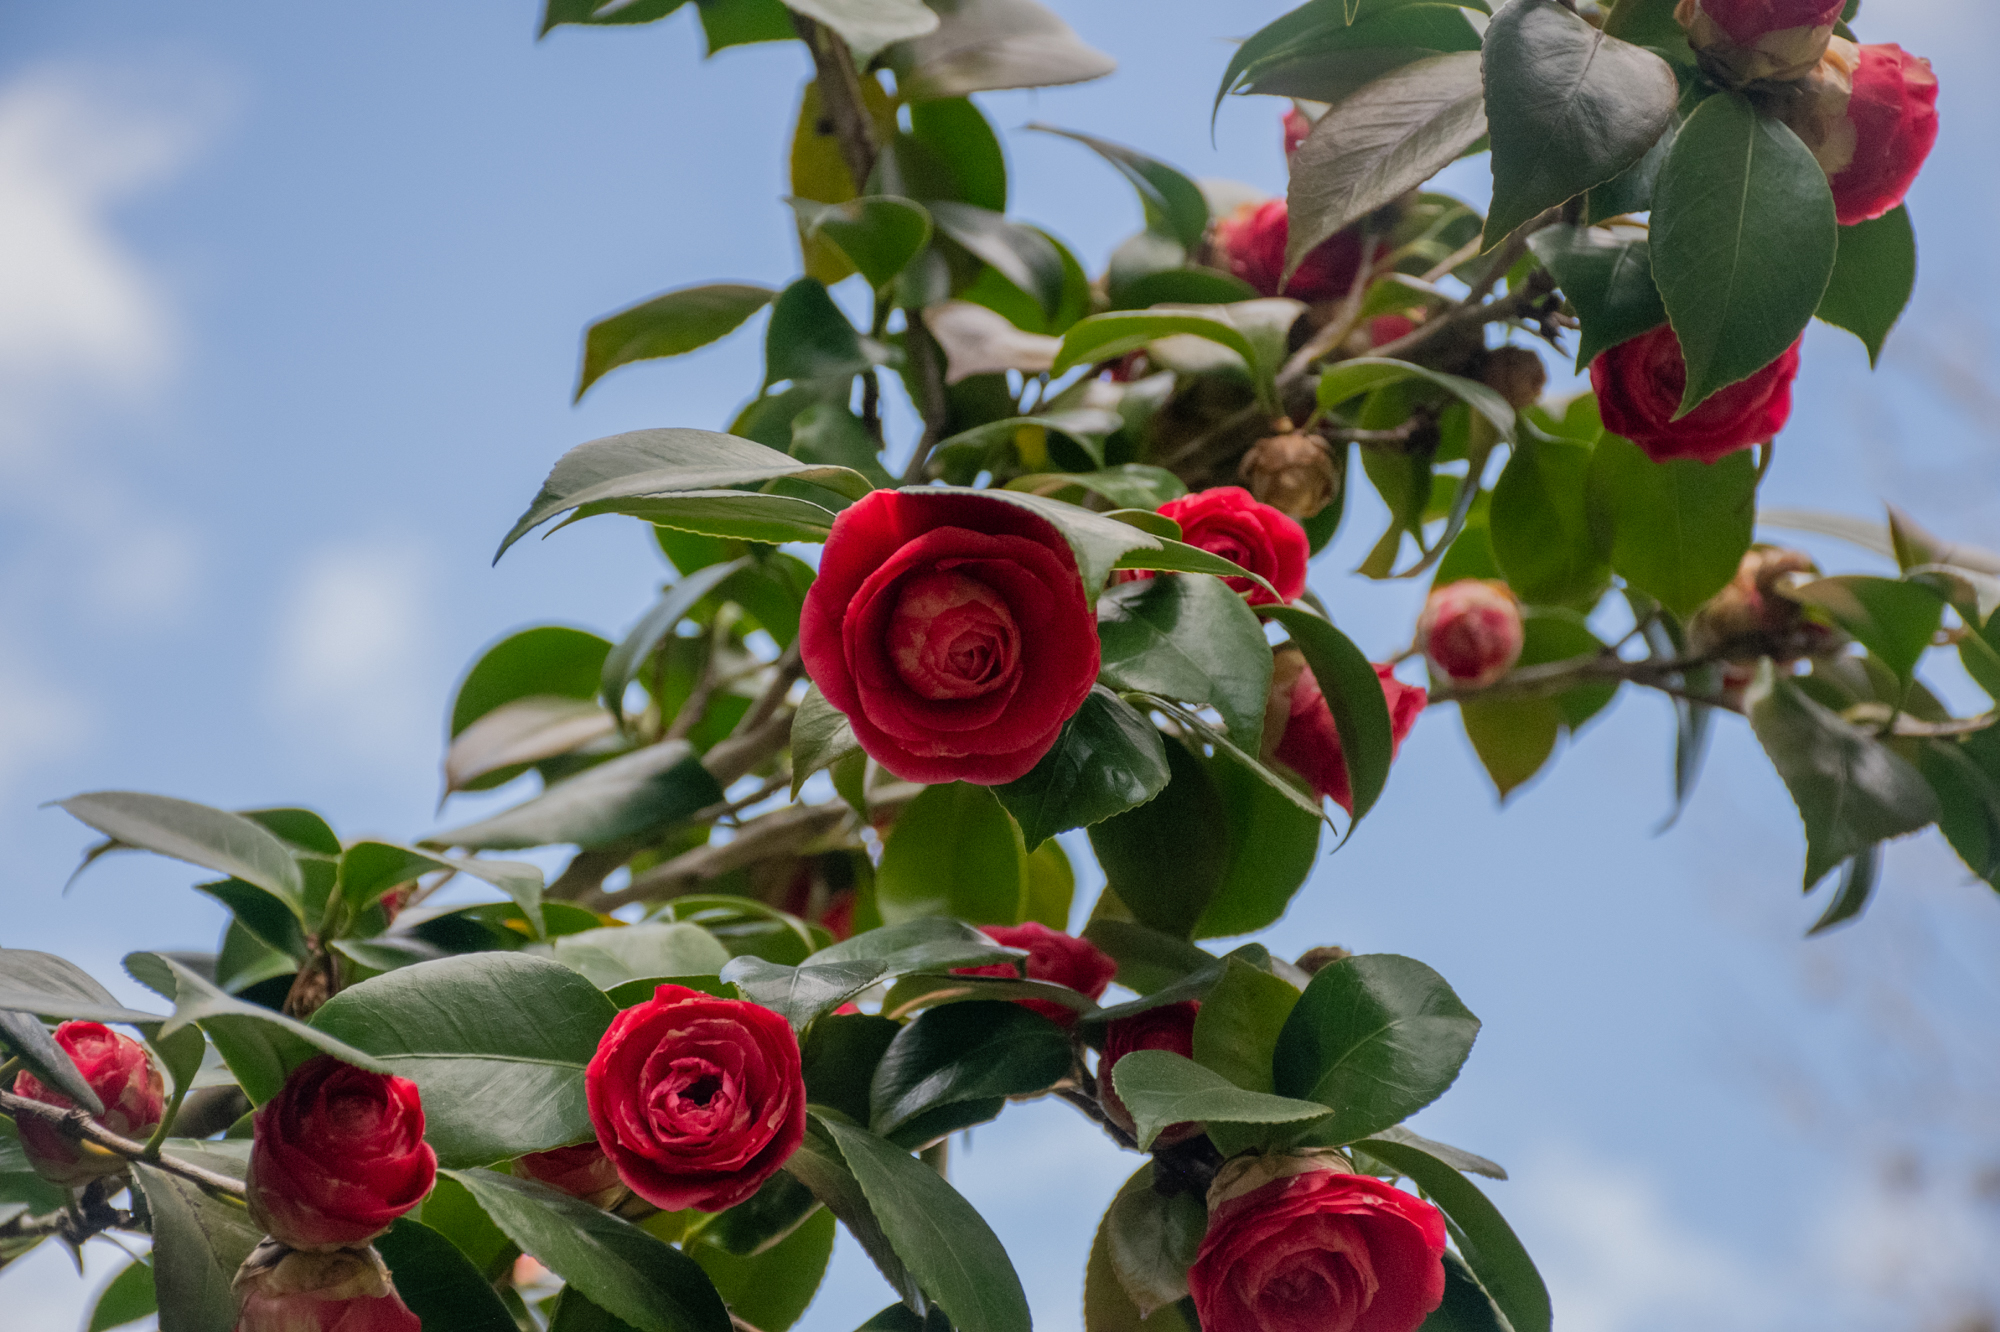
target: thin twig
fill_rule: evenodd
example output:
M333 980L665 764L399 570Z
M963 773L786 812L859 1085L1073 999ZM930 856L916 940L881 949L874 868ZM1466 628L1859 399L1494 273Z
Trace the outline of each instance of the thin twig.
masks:
M241 1197L245 1190L242 1182L164 1155L148 1158L146 1145L114 1133L81 1109L49 1105L8 1091L0 1091L0 1111L18 1120L23 1115L39 1119L49 1124L68 1137L93 1144L128 1160L142 1161L208 1189Z
M1054 1094L1082 1112L1125 1149L1135 1151L1139 1150L1136 1138L1106 1116L1097 1099L1074 1087L1057 1087Z
M920 311L906 311L905 351L911 366L916 373L920 392L918 405L926 426L901 479L906 484L917 484L925 479L924 471L932 451L943 438L948 427L949 407L946 391L944 358L942 350L923 322Z
M1608 652L1518 669L1491 685L1478 688L1443 687L1432 691L1431 702L1548 697L1585 684L1628 682L1701 703L1727 707L1731 705L1723 698L1688 693L1673 680L1717 660L1713 656L1627 661Z

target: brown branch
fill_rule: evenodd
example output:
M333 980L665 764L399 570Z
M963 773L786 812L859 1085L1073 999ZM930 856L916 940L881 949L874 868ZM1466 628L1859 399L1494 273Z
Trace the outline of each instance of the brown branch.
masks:
M0 1091L0 1111L18 1120L23 1115L42 1120L70 1138L90 1143L131 1161L141 1161L210 1190L241 1197L245 1190L242 1182L167 1156L148 1157L146 1145L114 1133L80 1109L54 1106L6 1091Z
M1493 684L1478 688L1442 687L1431 691L1430 702L1515 699L1550 697L1582 684L1626 682L1636 684L1691 701L1734 710L1730 702L1720 697L1694 694L1687 691L1673 679L1715 662L1713 657L1627 661L1608 652L1517 669Z
M863 95L862 76L844 39L805 15L792 14L795 29L813 57L821 107L831 124L857 195L866 190L879 153L875 127Z

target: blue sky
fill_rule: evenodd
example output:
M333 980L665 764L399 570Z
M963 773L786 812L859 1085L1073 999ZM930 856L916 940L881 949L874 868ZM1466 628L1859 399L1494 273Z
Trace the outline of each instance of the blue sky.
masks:
M783 281L795 272L781 156L805 62L797 47L751 48L703 64L688 15L646 29L534 37L533 4L161 5L105 0L0 12L0 835L8 848L5 944L61 951L110 979L130 948L211 946L220 919L166 863L110 861L62 895L84 831L39 802L89 788L155 789L223 805L311 803L348 832L413 836L432 825L442 711L457 674L483 643L518 625L556 620L619 633L641 612L662 571L642 533L618 521L581 525L487 567L492 548L562 448L625 428L722 424L759 377L756 329L686 361L622 370L569 406L582 325L647 293L708 279ZM1744 729L1725 724L1690 811L1664 836L1670 723L1657 699L1629 698L1502 812L1448 709L1420 724L1379 814L1317 877L1270 942L1288 953L1322 941L1420 956L1443 972L1488 1024L1463 1079L1420 1126L1508 1163L1516 1179L1493 1190L1545 1266L1566 1329L1942 1328L1977 1299L2000 1300L2000 1185L1978 1179L2000 1165L2000 1065L1989 1030L2000 988L2000 904L1931 837L1896 847L1883 897L1860 926L1808 944L1797 817ZM1765 501L1874 516L1887 498L1950 537L1993 544L2000 529L2000 348L1986 220L1998 214L1999 16L1975 0L1873 0L1862 33L1932 57L1943 82L1943 140L1912 197L1925 263L1917 301L1875 374L1847 335L1816 329ZM1283 5L1059 0L1056 8L1123 67L1100 84L985 99L1008 144L1016 212L1054 230L1096 266L1139 219L1130 192L1078 146L1016 129L1038 118L1136 145L1200 174L1282 188L1275 103L1253 98L1225 106L1212 148L1206 105L1230 46ZM1084 1244L1103 1204L1131 1166L1063 1106L1017 1109L958 1153L957 1179L1009 1241L1044 1329L1074 1329ZM1407 638L1417 592L1346 577L1379 528L1370 499L1314 574L1315 586L1368 648L1385 656ZM24 1326L68 1326L85 1290L52 1249L3 1278ZM808 1329L842 1332L889 1299L867 1266L845 1248ZM1478 163L1455 167L1446 184L1474 198L1484 189ZM1867 557L1815 546L1855 570Z

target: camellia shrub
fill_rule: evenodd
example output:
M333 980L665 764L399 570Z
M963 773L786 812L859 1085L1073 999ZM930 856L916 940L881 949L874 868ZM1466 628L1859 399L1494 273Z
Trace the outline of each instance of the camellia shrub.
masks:
M1264 930L1379 802L1411 726L1460 724L1503 795L1629 688L1671 696L1679 725L1662 746L1684 799L1712 725L1747 720L1800 809L1807 889L1835 878L1817 930L1863 912L1887 841L1937 823L1974 872L2000 884L2000 730L1951 712L1919 675L1934 650L2000 697L2000 558L1940 542L1898 512L1887 523L1757 508L1789 414L1802 330L1817 316L1881 350L1915 277L1907 191L1936 135L1935 83L1924 60L1858 39L1854 0L1311 1L1249 37L1226 62L1217 96L1266 95L1292 161L1286 200L1199 184L1138 149L1049 126L1138 192L1147 222L1094 277L1051 233L1009 216L1006 162L976 94L1100 77L1112 64L1034 0L549 0L544 29L698 16L711 47L798 40L812 61L788 155L802 275L782 289L723 283L662 293L587 330L578 393L614 369L715 343L767 308L764 380L725 434L676 423L582 444L561 457L499 549L558 518L645 522L676 575L622 639L538 626L504 637L472 663L450 704L445 795L538 780L514 806L400 843L350 839L309 809L220 810L163 795L97 791L59 803L104 837L85 856L140 849L192 863L231 918L215 954L133 953L125 970L157 999L134 1008L57 956L0 949L1 1252L133 1231L151 1248L104 1291L92 1328L158 1314L164 1332L786 1331L807 1310L842 1225L899 1296L871 1332L1027 1332L1024 1292L995 1234L948 1182L947 1141L1025 1098L1061 1098L1136 1157L1084 1263L1089 1332L1548 1332L1553 1312L1533 1263L1475 1177L1501 1168L1403 1126L1453 1084L1480 1026L1442 977L1410 957L1211 943ZM1409 641L1356 645L1306 579L1364 482L1390 514L1358 577L1430 581ZM1757 524L1846 536L1895 559L1898 577L1825 574L1803 553L1753 543ZM1439 170L1490 152L1489 210L1425 189ZM1088 843L1107 886L1081 913L1068 850ZM1587 369L1592 391L1549 401L1546 357ZM506 852L575 848L553 879Z

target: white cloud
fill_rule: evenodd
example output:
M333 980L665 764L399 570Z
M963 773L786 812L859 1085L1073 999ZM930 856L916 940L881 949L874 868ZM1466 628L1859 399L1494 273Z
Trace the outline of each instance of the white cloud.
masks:
M392 539L324 548L309 556L293 581L278 623L273 698L288 720L314 728L316 738L352 752L402 761L415 754L430 760L435 742L435 700L429 697L426 665L432 646L427 615L429 560L408 542Z
M0 656L0 795L12 791L17 781L42 761L75 749L91 730L91 715L79 696L11 659Z

